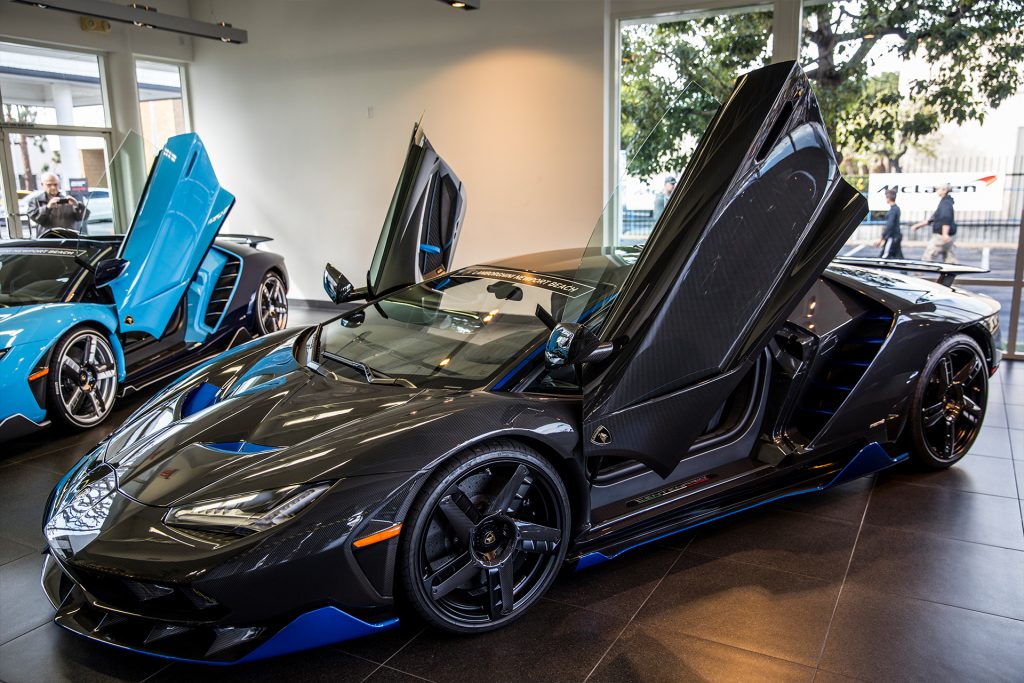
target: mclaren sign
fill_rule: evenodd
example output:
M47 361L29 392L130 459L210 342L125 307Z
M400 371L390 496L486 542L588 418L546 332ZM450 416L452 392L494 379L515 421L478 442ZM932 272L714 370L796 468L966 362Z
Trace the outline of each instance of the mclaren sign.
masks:
M1003 208L1005 175L985 172L953 172L949 173L878 173L869 175L869 208L873 211L885 211L888 207L885 200L885 190L897 189L897 202L907 219L907 212L920 212L933 211L938 203L937 189L946 182L951 183L956 211L998 211Z

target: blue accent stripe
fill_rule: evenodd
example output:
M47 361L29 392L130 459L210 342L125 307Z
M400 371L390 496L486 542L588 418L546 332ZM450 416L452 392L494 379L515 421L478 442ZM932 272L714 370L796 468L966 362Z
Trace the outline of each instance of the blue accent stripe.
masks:
M730 512L689 525L640 542L616 552L609 556L597 551L585 554L579 560L576 567L577 571L597 565L612 559L628 551L689 530L780 500L809 493L819 492L892 466L904 461L908 458L908 454L904 453L892 458L878 442L872 442L860 450L833 479L826 484L779 495Z
M441 247L425 244L420 244L420 250L428 253L439 254L441 253Z
M601 308L606 304L610 302L616 298L619 292L615 292L597 302L583 312L577 320L578 323L581 323L588 319L590 316Z

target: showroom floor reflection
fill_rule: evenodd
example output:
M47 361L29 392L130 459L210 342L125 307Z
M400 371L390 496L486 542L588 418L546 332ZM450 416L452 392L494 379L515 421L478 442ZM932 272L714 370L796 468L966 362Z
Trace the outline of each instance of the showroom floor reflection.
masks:
M1024 661L1024 439L1024 364L1006 362L993 381L986 425L970 456L948 472L925 474L907 466L812 497L795 498L630 552L617 560L577 574L567 572L538 606L510 628L477 637L448 637L410 624L390 633L257 664L233 668L187 666L105 647L66 633L51 622L52 613L38 585L41 546L40 515L46 496L63 473L145 398L145 393L122 402L109 424L78 437L48 433L0 446L0 679L5 682L75 680L173 681L186 680L479 681L502 680L579 681L742 680L817 681L919 679L1019 680ZM330 317L330 310L293 309L292 326Z

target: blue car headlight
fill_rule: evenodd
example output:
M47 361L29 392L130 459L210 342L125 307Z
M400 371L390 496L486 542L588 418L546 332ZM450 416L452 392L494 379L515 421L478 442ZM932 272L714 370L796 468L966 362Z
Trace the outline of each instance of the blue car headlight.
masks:
M312 503L331 487L328 481L305 486L290 486L272 490L266 490L206 501L171 508L164 517L164 522L170 526L231 532L246 535L274 527L293 518Z

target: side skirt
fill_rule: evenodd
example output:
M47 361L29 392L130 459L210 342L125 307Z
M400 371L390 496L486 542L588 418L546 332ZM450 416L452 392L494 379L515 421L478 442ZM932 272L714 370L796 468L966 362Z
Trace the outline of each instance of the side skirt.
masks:
M777 490L756 498L710 510L690 511L675 519L670 519L626 538L621 538L605 543L601 549L586 550L572 558L577 560L576 569L581 570L604 562L635 548L772 502L799 495L818 492L882 470L902 462L908 458L908 454L904 453L895 457L890 456L879 443L874 442L862 448L834 477L816 485L804 483L792 488Z

